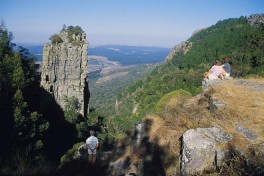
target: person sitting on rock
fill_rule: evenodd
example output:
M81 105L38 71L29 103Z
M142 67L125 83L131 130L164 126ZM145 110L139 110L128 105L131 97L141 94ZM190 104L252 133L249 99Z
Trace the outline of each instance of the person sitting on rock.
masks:
M90 132L90 136L91 137L87 138L86 142L86 146L88 151L89 156L89 160L91 163L95 163L96 157L96 155L97 149L99 145L98 138L94 136L94 132L92 129Z
M225 57L224 60L224 64L221 65L223 68L225 72L225 78L226 78L230 77L231 71L231 66L228 61L228 57Z
M220 79L224 79L225 73L225 72L222 66L221 67L221 62L219 60L215 60L215 63L214 64L209 71L204 74L204 77L209 79L210 80L214 80L220 78Z

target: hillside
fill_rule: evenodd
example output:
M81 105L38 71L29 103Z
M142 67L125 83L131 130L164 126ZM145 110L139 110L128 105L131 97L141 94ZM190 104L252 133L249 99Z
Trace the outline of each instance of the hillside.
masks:
M128 86L118 97L118 109L116 118L118 123L122 126L129 127L123 124L120 120L120 116L131 123L130 128L133 124L139 122L146 114L155 112L155 106L160 99L166 94L173 91L173 90L182 89L189 91L192 95L198 94L201 90L201 82L203 77L203 73L209 69L215 59L222 60L225 56L229 57L232 68L232 77L243 77L249 75L257 77L258 76L263 76L264 66L264 27L262 19L263 15L228 19L218 22L210 27L197 32L186 41L179 46L177 45L170 55L171 55L171 59L167 59L167 61L156 68L148 75L143 78L136 81ZM255 23L250 23L255 20ZM260 20L258 21L258 16Z
M202 167L205 171L207 165L217 165L217 167L211 167L201 175L259 175L263 174L264 162L263 156L264 152L263 144L264 138L264 119L263 115L264 111L264 106L263 102L264 96L264 79L235 79L214 82L207 91L192 97L184 93L172 96L165 102L163 107L159 109L158 113L146 116L141 126L136 128L134 133L119 142L119 146L122 153L112 164L112 172L117 174L126 173L144 174L155 173L162 175L178 175L187 170L188 174L193 174ZM203 130L207 133L201 134L202 138L197 141L194 148L196 153L192 153L190 146L185 146L188 141L182 137L191 131L190 142L194 142L197 137L198 132ZM210 161L209 154L214 146L217 153L225 153L216 164L214 159ZM184 168L184 158L180 158L186 152L188 152L188 160ZM221 133L218 132L216 137L212 134L214 129L221 129ZM129 159L129 164L124 166L121 164ZM215 146L209 141L216 140ZM227 141L220 141L224 136Z
M115 67L106 68L99 72L95 72L88 74L90 83L89 88L91 96L90 99L90 108L93 109L101 115L104 116L110 116L115 114L115 106L117 95L121 91L129 84L133 81L141 77L150 73L158 64L139 64L141 65L121 66L119 65Z

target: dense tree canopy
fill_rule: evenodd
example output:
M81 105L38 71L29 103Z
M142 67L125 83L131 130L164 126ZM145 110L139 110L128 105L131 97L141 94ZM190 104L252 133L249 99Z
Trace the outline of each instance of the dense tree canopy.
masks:
M6 29L4 21L2 19L0 26L0 60L4 58L4 56L10 54L12 51L12 47L15 45L11 42L13 39L13 34Z
M21 47L16 52L12 47L12 33L9 32L2 23L0 30L0 46L1 50L0 71L0 115L1 113L0 122L0 140L5 142L1 144L0 152L4 154L9 154L9 152L15 152L20 150L37 151L41 149L43 144L42 140L45 132L49 128L49 123L41 117L41 116L37 111L36 106L31 106L35 103L33 97L36 92L31 88L38 85L38 78L37 67L34 63L36 58L29 54L27 50Z

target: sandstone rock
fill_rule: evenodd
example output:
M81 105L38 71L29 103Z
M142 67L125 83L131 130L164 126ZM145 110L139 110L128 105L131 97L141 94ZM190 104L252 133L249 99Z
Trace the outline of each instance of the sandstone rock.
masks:
M42 87L53 96L57 103L64 109L64 97L74 97L78 100L79 106L79 111L82 116L86 116L88 108L88 85L86 76L87 68L87 53L88 43L86 40L86 34L82 33L79 37L75 37L77 41L72 41L75 43L70 43L68 37L67 31L64 31L59 34L63 42L54 44L55 43L45 43L43 50L43 60L42 64L41 85Z
M218 127L211 128L203 128L193 129L189 130L183 134L182 139L181 167L181 171L182 175L189 175L205 171L215 170L218 166L219 167L225 155L226 151L220 148L219 144L228 142L232 139L232 135L225 132L222 128Z
M178 52L181 52L182 50L183 54L185 54L191 49L192 45L192 43L188 41L183 41L185 42L182 42L179 44L174 47L176 48L173 48L166 58L165 60L167 61L172 59L174 55Z
M140 143L142 139L143 136L142 132L143 124L137 124L135 128L135 141L134 146L136 146L140 145Z
M245 137L250 140L255 140L258 136L256 133L249 129L245 127L240 123L236 123L235 125L235 129L239 132Z
M250 25L252 26L262 24L264 24L264 14L253 14L251 15L247 18Z
M218 84L221 83L222 80L220 78L213 80L209 80L208 78L204 78L202 81L202 92L205 92L212 88L212 87L214 84Z
M212 96L210 96L209 99L209 110L212 111L213 111L220 108L220 107L225 106L225 103Z

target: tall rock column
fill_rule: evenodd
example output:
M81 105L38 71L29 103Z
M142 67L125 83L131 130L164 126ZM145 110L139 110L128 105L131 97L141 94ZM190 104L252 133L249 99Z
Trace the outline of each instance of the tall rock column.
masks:
M70 32L66 30L56 35L60 38L59 42L45 43L43 50L43 58L41 80L41 86L54 97L55 101L65 110L65 98L70 98L75 97L78 101L78 108L81 115L85 117L87 116L89 95L87 77L87 53L88 43L86 39L86 34L83 32L77 35L68 33Z

